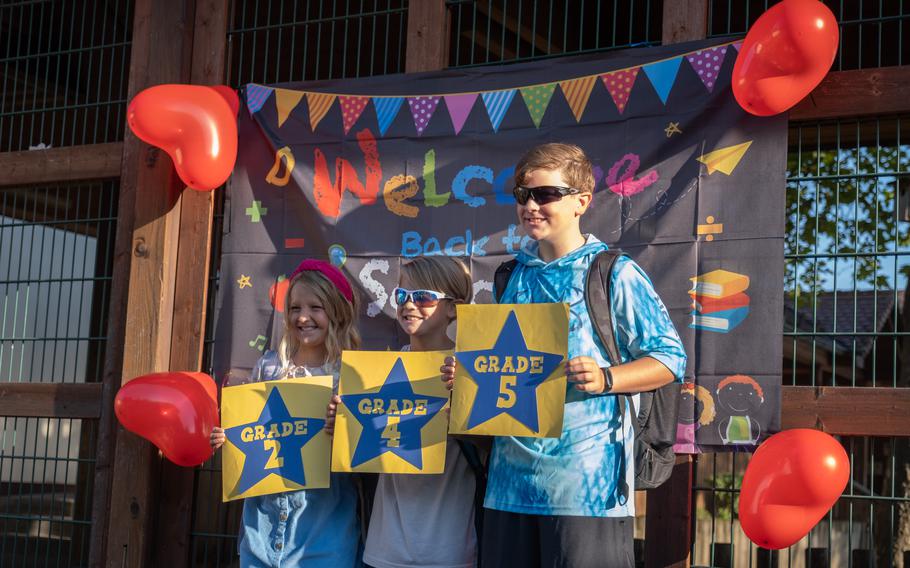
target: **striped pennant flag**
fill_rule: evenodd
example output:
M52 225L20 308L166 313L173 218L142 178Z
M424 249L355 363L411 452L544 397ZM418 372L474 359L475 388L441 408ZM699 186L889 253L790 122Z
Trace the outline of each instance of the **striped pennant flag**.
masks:
M246 103L250 116L260 110L272 92L272 88L267 87L256 84L248 84L245 89L246 99Z
M276 104L278 116L278 127L282 126L289 116L291 112L295 109L305 94L303 91L297 91L285 89L274 89L276 96Z
M380 98L373 98L373 103L381 135L384 136L393 121L397 115L404 100L404 97Z
M642 67L651 84L664 104L666 104L669 93L675 82L682 59L682 57L677 57L672 59L656 62Z
M350 130L359 118L369 101L369 97L361 96L339 96L339 102L342 114L344 133L348 134Z
M546 111L556 87L556 82L548 84L522 88L520 92L536 128L539 128L542 118Z
M696 72L709 92L713 92L714 87L718 76L721 65L728 46L724 45L697 51L685 56L691 66Z
M335 100L337 95L308 92L307 97L310 113L311 130L314 131L319 123L325 116Z
M468 94L448 95L444 97L453 126L455 134L458 135L463 127L467 118L472 110L477 98L477 93L466 93Z
M593 76L560 82L559 84L572 111L578 123L585 109L597 77Z
M482 98L495 133L498 129L515 94L516 89L496 91L483 93Z
M422 135L430 120L440 100L439 96L419 96L417 97L410 97L407 99L417 131L418 136Z
M620 114L622 114L629 99L631 91L640 68L636 67L631 69L620 70L602 75L601 77L605 86L612 97Z

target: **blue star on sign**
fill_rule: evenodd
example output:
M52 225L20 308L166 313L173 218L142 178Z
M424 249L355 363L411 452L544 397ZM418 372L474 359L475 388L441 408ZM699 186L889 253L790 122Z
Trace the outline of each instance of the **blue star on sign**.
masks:
M257 420L249 423L227 428L225 434L228 440L244 453L245 459L240 478L233 491L234 494L242 494L270 475L274 474L300 485L306 484L301 450L315 435L322 431L326 420L291 416L278 388L273 387Z
M507 318L493 347L488 349L455 353L459 364L463 365L472 381L476 383L478 390L468 418L467 427L472 428L502 414L507 414L534 432L538 432L537 387L556 369L563 359L562 355L528 349L515 313L513 310Z
M446 404L447 398L415 394L401 358L398 358L379 391L370 393L341 395L342 401L363 428L352 458L352 468L388 452L398 456L418 469L422 469L422 451L421 430Z

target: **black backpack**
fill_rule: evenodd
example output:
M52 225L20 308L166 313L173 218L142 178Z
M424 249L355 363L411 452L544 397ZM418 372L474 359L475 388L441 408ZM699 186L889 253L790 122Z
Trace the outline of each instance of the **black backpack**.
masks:
M675 453L673 449L676 439L679 407L680 387L676 382L672 382L655 390L640 393L638 419L632 421L635 443L635 490L657 488L670 477L675 463ZM591 321L606 351L611 365L621 364L620 352L614 336L612 310L610 299L610 287L614 265L624 255L621 251L607 250L598 254L589 268L586 280L585 298ZM494 285L497 302L501 297L518 262L514 259L499 265L494 276ZM620 411L625 414L626 401L633 408L631 395L620 395Z

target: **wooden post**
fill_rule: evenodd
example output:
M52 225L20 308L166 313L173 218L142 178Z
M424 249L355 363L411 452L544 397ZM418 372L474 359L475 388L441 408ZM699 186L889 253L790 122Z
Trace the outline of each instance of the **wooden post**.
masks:
M664 45L707 38L708 33L707 27L708 15L708 0L664 0L663 9L662 32L662 41Z
M170 370L201 370L205 327L214 203L214 192L199 192L187 189L181 194L180 221L170 359ZM158 519L155 535L156 545L153 550L153 565L180 568L188 565L190 554L190 541L194 488L194 469L177 466L164 459L161 472ZM222 84L224 80L228 18L228 0L196 0L191 82L195 84Z
M105 367L96 477L90 562L92 566L120 566L139 567L148 565L150 540L157 504L153 497L161 458L149 443L119 428L113 416L113 397L119 385L140 375L169 369L178 233L182 204L175 198L183 188L176 177L170 159L163 153L127 133L124 142L108 351ZM136 0L128 90L130 99L143 89L156 84L189 82L194 0ZM109 496L108 502L99 496Z
M407 44L405 71L412 72L429 71L443 69L448 66L448 56L450 19L444 0L421 0L410 2L408 6Z

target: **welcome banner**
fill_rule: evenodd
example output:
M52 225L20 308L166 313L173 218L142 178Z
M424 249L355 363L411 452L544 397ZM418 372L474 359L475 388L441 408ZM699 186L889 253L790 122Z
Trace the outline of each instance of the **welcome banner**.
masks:
M393 297L402 261L421 255L452 255L469 262L474 278L475 303L490 303L494 269L529 241L520 229L511 192L515 162L529 147L552 140L581 145L594 162L597 182L593 204L582 220L582 230L626 252L647 270L682 336L689 358L679 433L685 451L752 445L779 426L781 351L786 117L760 118L745 113L731 96L730 77L739 44L712 41L503 66L273 86L246 85L239 119L240 153L227 195L214 365L219 376L247 374L264 349L277 345L282 333L286 276L304 256L329 259L347 274L365 300L360 326L367 348L396 349L407 340L398 331Z

